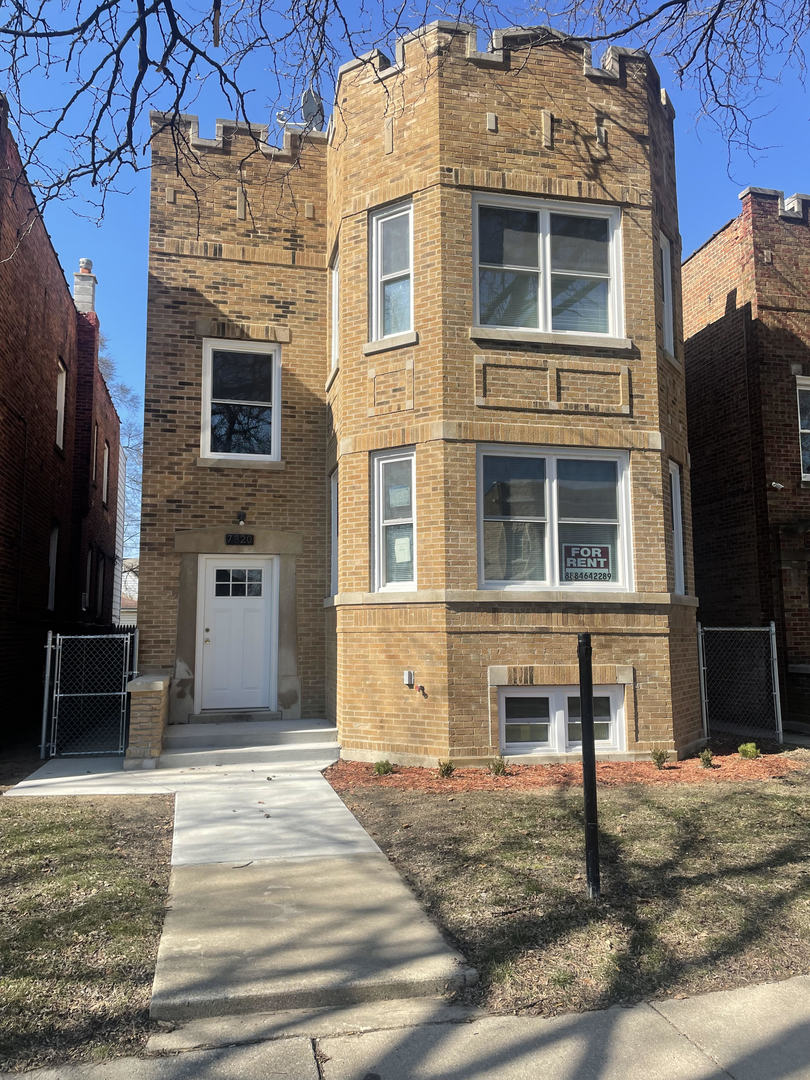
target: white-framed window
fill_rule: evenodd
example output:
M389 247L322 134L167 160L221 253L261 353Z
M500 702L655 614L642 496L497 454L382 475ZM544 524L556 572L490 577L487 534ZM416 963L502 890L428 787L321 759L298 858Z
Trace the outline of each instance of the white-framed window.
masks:
M480 194L474 198L473 232L475 256L475 318L478 326L620 337L624 333L620 212L617 208Z
M487 444L478 448L479 579L484 588L585 588L630 590L632 585L628 461L626 452L576 449L551 449Z
M681 483L681 466L670 459L669 464L669 473L671 516L673 564L674 568L674 593L679 594L685 594L685 576L683 534L683 525Z
M56 407L56 421L55 440L56 446L60 449L64 449L65 404L66 400L66 387L67 371L65 366L60 358L57 364Z
M499 687L500 746L503 752L513 754L578 752L582 746L581 704L578 686L536 687ZM597 751L620 751L625 749L624 710L624 686L603 686L593 687L594 740Z
M416 560L415 457L413 448L375 454L372 460L374 529L373 534L373 574L375 591L412 589L416 588Z
M412 246L412 204L398 204L370 214L370 339L377 340L413 330Z
M335 371L339 365L340 339L340 280L339 253L336 253L330 268L330 294L331 316L330 371Z
M330 592L334 597L338 592L338 569L339 515L339 486L338 471L336 467L330 475L330 504L331 526L330 559Z
M102 478L102 499L105 506L108 502L109 486L109 473L110 451L109 444L105 439L103 451Z
M91 467L92 469L92 479L95 484L97 478L97 463L99 426L97 421L95 422L93 431Z
M798 424L799 428L800 452L801 471L803 480L810 480L810 377L798 376L797 381Z
M203 339L203 356L201 456L205 458L280 460L281 438L281 360L278 346L259 343L212 339Z
M105 573L105 556L99 553L97 559L96 582L95 610L97 618L101 616L103 612L104 606Z
M48 564L49 570L47 608L51 611L55 609L57 573L58 548L59 544L59 526L56 524L52 526L49 542L49 551Z
M662 285L662 299L663 303L662 314L663 346L665 351L674 357L674 310L673 305L671 247L669 239L664 233L659 232L659 244L660 266Z

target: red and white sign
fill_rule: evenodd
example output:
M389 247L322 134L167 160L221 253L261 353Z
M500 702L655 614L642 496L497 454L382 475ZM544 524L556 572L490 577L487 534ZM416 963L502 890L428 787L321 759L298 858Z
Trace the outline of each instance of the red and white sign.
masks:
M563 543L562 548L562 581L614 581L612 561L612 545L584 544L573 544Z

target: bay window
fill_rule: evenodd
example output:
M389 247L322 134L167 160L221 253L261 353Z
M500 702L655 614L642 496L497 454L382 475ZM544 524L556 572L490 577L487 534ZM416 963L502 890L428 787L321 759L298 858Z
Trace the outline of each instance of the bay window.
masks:
M373 213L370 218L370 335L372 341L412 331L412 207L410 203L397 205Z
M479 447L480 580L484 587L561 587L630 588L629 523L626 453L566 450L553 451L522 447L496 448Z
M374 590L389 590L412 589L416 587L414 462L413 449L377 454L373 459L374 565Z
M481 195L474 201L474 227L476 258L476 321L479 326L618 337L624 332L621 287L620 216L618 209Z

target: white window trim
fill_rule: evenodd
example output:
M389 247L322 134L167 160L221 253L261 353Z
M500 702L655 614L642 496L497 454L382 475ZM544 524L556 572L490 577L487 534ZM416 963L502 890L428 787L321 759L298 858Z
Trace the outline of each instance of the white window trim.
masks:
M610 206L478 193L473 195L473 221L472 226L474 279L473 284L475 325L485 330L530 331L552 334L556 337L599 341L624 338L624 302L621 215L620 208ZM539 215L539 258L538 327L498 327L492 324L482 324L480 318L479 275L479 209L482 205L537 211ZM550 241L549 216L552 213L605 218L609 225L609 276L608 333L559 330L551 328Z
M371 213L369 220L369 279L370 341L381 341L413 332L414 322L414 268L413 245L413 207L411 201L403 203L399 203ZM383 222L401 215L407 215L409 236L409 323L407 327L398 329L396 333L385 335L383 331L382 279L379 257L381 246L380 242ZM395 277L405 276L399 274Z
M569 742L567 735L567 697L579 695L579 685L563 686L504 686L498 688L499 744L503 753L510 755L580 753L582 748L581 742ZM509 697L549 697L549 743L505 743L505 699ZM624 710L625 687L619 684L593 686L593 696L609 696L611 703L611 723L612 737L610 741L595 741L597 752L615 753L624 751L626 747L625 715Z
M339 368L340 350L340 260L339 252L337 252L330 268L330 302L331 306L330 373L334 373Z
M55 444L60 450L64 448L65 410L66 400L66 390L67 370L65 365L61 359L57 362L56 412L56 421Z
M685 570L683 536L683 524L681 482L681 466L670 459L669 466L671 501L673 549L674 584L674 593L681 595L685 595Z
M337 595L338 591L339 518L339 471L336 467L330 475L330 577L330 595Z
M49 555L48 564L49 570L47 608L51 611L55 610L56 589L58 557L59 535L59 524L54 524L51 529L49 543Z
M98 446L99 426L97 420L94 424L92 447L92 479L95 484L97 478L97 458Z
M662 278L662 321L663 347L666 353L674 358L674 315L672 285L672 274L671 247L669 239L663 232L659 232L659 245L661 256Z
M102 500L104 505L108 504L109 484L109 473L110 451L109 444L105 439L103 453L102 484Z
M629 459L627 451L608 451L599 449L490 444L479 444L477 451L477 517L479 588L503 590L592 590L608 592L633 592L632 522L630 496ZM546 513L546 538L545 563L548 573L548 581L489 581L485 579L483 491L483 457L495 455L509 457L523 456L546 459L545 495ZM619 573L619 582L565 582L561 580L558 563L559 559L557 500L556 489L556 463L559 458L613 461L618 463L617 497L618 517L617 561Z
M225 339L203 338L202 411L200 453L201 458L226 461L276 461L281 459L281 420L282 416L281 399L281 351L278 345L252 341L236 341ZM265 354L273 358L271 400L271 451L270 455L258 454L216 453L211 451L212 354L216 350Z
M417 532L415 454L413 447L375 453L372 460L373 543L372 560L372 568L373 592L393 592L414 591L417 587ZM383 583L384 559L382 505L382 468L384 464L395 460L409 460L411 465L411 506L413 579L409 581Z
M796 376L797 390L797 420L799 436L799 458L802 480L810 481L810 474L804 471L801 441L801 436L803 432L810 434L810 430L801 428L801 413L799 395L802 391L810 393L810 377L804 376Z

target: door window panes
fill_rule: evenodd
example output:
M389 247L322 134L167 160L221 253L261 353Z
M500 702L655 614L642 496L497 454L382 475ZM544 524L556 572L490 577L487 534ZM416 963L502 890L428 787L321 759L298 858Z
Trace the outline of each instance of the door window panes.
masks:
M262 597L263 570L259 568L215 568L215 597Z

